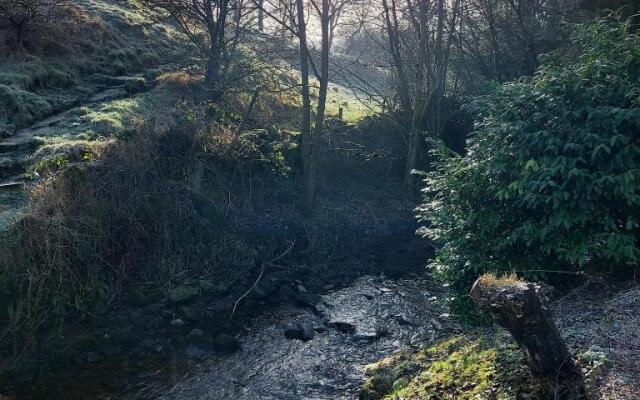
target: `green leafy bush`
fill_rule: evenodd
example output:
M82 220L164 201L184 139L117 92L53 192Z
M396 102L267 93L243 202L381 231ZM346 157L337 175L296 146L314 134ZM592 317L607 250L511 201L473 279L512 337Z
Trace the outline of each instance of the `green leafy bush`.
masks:
M629 32L629 24L610 18L575 27L570 49L547 56L535 76L502 86L493 93L477 100L471 107L483 117L468 143L468 153L464 156L443 157L435 170L426 176L425 201L417 212L426 225L422 233L440 244L433 266L437 272L457 293L457 311L469 304L463 297L478 274L486 272L508 273L515 272L537 278L550 272L627 270L637 265L640 252L637 241L640 209L640 37Z

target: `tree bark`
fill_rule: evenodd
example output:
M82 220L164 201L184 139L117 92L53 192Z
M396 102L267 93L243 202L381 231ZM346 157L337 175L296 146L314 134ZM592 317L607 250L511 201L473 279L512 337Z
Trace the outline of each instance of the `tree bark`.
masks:
M416 167L420 144L420 136L419 129L416 129L416 121L413 103L400 47L399 30L399 26L395 0L391 0L390 5L388 0L382 0L383 11L389 44L389 48L398 80L398 92L403 118L403 125L408 133L407 156L405 167L404 185L408 192L412 194L415 189L414 175L411 173ZM416 83L419 91L422 84L420 76L423 74L423 65L419 65Z
M484 310L502 327L509 331L524 352L527 363L533 375L541 381L550 399L576 399L585 397L584 381L581 371L575 363L550 315L548 308L539 295L539 286L510 278L502 279L484 276L476 281L470 293L475 302Z
M297 18L297 25L300 54L301 80L301 95L302 99L301 122L301 127L300 132L302 139L302 161L303 181L302 183L303 193L307 193L306 192L312 169L312 154L311 131L311 105L309 81L309 75L310 71L308 55L305 12L303 0L296 0Z
M264 31L264 0L259 0L258 3L258 28L259 32L263 33Z
M320 84L316 114L316 119L311 142L311 152L309 172L305 187L304 199L305 207L308 212L312 212L317 188L317 182L318 166L320 155L320 140L323 129L326 109L326 103L328 91L329 76L330 29L329 0L322 0L321 25L322 39L321 52Z

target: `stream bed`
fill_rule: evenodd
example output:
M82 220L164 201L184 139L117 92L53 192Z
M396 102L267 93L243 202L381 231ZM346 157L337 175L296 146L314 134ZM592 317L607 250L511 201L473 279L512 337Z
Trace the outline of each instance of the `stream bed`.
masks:
M356 279L346 287L334 289L327 288L316 305L307 307L284 305L265 311L246 321L239 335L240 350L229 354L207 353L195 358L191 349L177 348L161 361L136 360L146 366L142 371L123 373L123 364L99 368L91 379L77 376L61 384L48 387L46 395L40 394L35 398L68 399L145 399L288 400L355 399L365 378L364 369L366 365L400 350L412 350L457 330L456 324L450 321L439 301L443 290L426 276L419 274L392 280L383 276L366 276ZM313 329L312 340L289 339L284 333L301 326Z
M358 279L349 287L327 293L317 307L317 312L288 307L283 307L270 314L257 318L247 327L241 342L242 350L224 358L207 360L190 377L159 394L161 399L282 399L355 399L364 378L364 366L403 348L409 349L436 338L443 327L442 309L436 303L433 284L426 279L417 277L395 280L369 276ZM307 341L287 339L283 333L292 323L304 323L314 327L316 333L313 339Z

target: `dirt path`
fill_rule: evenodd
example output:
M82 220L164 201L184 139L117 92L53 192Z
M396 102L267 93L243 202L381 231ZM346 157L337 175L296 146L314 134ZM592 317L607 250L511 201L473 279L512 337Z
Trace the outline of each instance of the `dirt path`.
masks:
M91 96L82 104L49 117L17 132L13 136L0 140L0 230L6 229L23 213L27 206L25 190L27 184L24 180L23 175L34 162L34 155L38 147L38 138L45 138L50 141L65 137L81 136L83 124L88 125L83 120L84 113L96 110L111 101L125 98L135 93L142 93L150 88L143 84L140 76L123 76L111 78L114 85ZM135 90L131 91L133 86L130 82L136 82Z

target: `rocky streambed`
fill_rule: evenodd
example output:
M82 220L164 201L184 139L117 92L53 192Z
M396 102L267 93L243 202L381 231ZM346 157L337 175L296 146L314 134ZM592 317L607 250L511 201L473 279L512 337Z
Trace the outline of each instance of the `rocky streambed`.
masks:
M210 340L202 340L203 331L187 328L189 340L174 344L172 350L160 356L139 358L119 357L117 362L103 362L96 368L89 364L86 370L93 373L57 379L55 384L30 394L30 398L67 399L252 399L292 399L355 399L363 382L365 365L403 349L412 350L458 329L438 302L442 290L428 278L420 274L391 280L382 276L364 276L341 288L326 288L315 304L300 305L286 304L267 310L244 322L234 339L239 348L231 352L209 351ZM297 286L298 291L306 291L304 283Z

